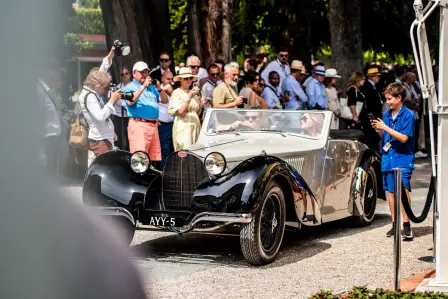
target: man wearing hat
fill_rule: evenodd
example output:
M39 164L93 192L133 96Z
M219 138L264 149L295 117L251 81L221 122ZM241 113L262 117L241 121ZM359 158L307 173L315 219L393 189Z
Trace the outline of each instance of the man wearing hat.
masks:
M325 87L323 83L325 76L325 70L324 66L318 65L315 69L314 76L309 82L307 87L308 101L308 105L309 109L314 110L321 110L328 109L328 103L327 103Z
M307 96L301 87L300 80L301 75L303 67L303 63L295 59L290 66L291 74L286 77L282 84L282 88L284 97L283 105L284 104L286 110L302 110L305 104L308 100Z
M152 85L152 79L149 75L149 70L148 66L145 62L139 61L133 65L133 81L124 87L123 92L134 92L134 98L130 101L126 101L129 118L128 133L130 152L143 151L149 154L151 161L161 161L161 150L158 129L158 121L159 113L158 102L168 103L168 99L167 95L160 87L160 81L157 82L157 86Z
M381 74L378 68L375 66L368 69L366 74L367 78L366 82L359 90L364 94L365 98L365 111L364 115L373 114L377 118L382 118L382 114L383 104L382 99L380 93L377 89L376 86L380 80ZM370 124L370 120L368 118L359 120L363 123L364 133L369 137L366 141L366 145L371 149L377 152L380 152L380 138L379 136Z

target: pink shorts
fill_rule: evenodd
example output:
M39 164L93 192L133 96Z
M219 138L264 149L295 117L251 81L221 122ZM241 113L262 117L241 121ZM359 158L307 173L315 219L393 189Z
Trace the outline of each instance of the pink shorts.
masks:
M158 123L155 124L136 120L130 118L128 128L128 135L130 148L130 152L145 151L150 157L151 161L161 161L162 157L161 153L161 149L158 131Z

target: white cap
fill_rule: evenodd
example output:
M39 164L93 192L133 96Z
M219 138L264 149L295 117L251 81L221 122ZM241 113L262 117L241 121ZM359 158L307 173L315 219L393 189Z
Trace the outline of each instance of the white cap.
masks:
M133 72L137 71L141 71L145 70L145 69L149 71L149 67L148 66L145 62L141 61L138 61L140 62L135 63L133 67Z

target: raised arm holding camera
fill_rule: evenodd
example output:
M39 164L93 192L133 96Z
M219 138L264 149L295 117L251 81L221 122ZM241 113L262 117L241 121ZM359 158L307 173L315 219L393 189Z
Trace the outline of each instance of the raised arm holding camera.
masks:
M79 97L79 103L83 114L89 126L89 148L93 151L96 156L113 149L113 144L116 137L113 124L109 117L115 112L114 106L118 100L122 97L120 89L110 93L109 101L105 104L102 98L107 92L109 88L111 79L107 73L100 71L92 71L86 78L82 91Z

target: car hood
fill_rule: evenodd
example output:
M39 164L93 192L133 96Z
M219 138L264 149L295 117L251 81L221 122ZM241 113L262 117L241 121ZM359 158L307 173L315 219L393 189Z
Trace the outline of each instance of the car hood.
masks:
M321 141L291 135L275 134L271 134L267 136L263 134L262 136L234 136L211 140L206 144L196 143L187 149L204 158L211 152L218 152L222 154L228 162L241 161L254 156L260 155L263 151L268 155L280 157L280 158L294 156L323 148Z

